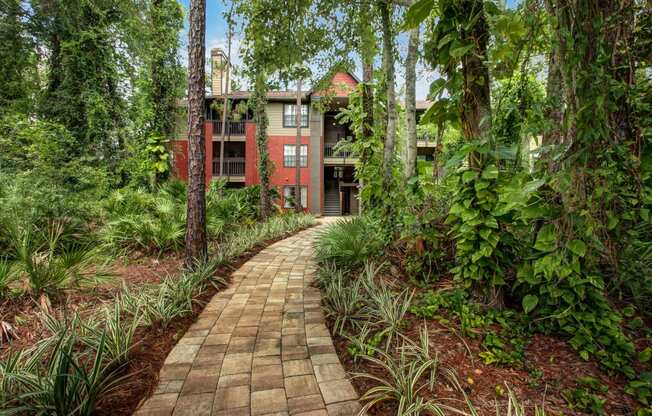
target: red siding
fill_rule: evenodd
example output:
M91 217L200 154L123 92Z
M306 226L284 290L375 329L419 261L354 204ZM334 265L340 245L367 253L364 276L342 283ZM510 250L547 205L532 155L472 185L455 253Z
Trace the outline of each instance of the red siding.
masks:
M291 167L287 168L283 166L283 147L287 144L295 144L296 136L268 136L268 142L269 156L273 166L270 181L270 185L276 188L281 196L279 203L282 207L283 199L283 186L295 185L295 168ZM251 123L246 123L246 151L245 174L245 185L259 184L259 177L257 167L258 155L255 140L255 124ZM301 168L301 173L300 184L308 187L308 192L307 196L308 202L307 210L311 208L310 198L312 190L310 188L310 157L308 156L308 167ZM309 146L308 151L308 155L310 154L310 139L308 135L301 138L301 143Z
M186 181L188 180L188 162L187 158L188 150L188 142L179 140L180 141L170 141L171 151L173 155L173 173L175 177L181 180Z
M333 77L330 87L325 91L316 91L314 94L318 96L323 95L333 94L338 97L348 97L349 93L357 86L358 82L349 74L345 72L337 72Z
M181 180L186 181L188 180L188 141L182 140L170 141L171 149L173 156L173 172L174 176ZM213 157L212 134L213 124L210 122L206 122L204 126L205 152L206 152L205 167L205 174L206 184L208 185L212 178L212 161Z

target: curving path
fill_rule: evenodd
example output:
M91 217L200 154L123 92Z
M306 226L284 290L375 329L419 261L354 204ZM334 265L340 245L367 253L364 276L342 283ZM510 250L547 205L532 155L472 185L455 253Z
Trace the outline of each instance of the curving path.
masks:
M319 229L327 226L328 220L322 220L322 224L271 245L252 258L235 272L230 287L215 295L195 322L169 354L161 371L158 389L135 414L140 416L187 415L195 416L210 415L248 416L269 415L315 416L353 416L359 410L357 395L336 355L332 340L324 321L319 290L311 285L316 268L311 245Z

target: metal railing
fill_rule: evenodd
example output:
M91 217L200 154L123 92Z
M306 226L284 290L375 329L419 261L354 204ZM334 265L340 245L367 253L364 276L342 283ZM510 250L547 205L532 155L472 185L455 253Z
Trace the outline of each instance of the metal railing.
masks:
M245 157L225 157L224 160L223 172L223 176L245 176ZM217 158L213 159L213 176L220 177L220 171L219 167L220 161L218 156Z
M229 135L234 136L245 135L245 120L239 121L227 121L226 128L227 128L226 133L227 137ZM222 132L222 120L213 120L213 136L221 136Z
M324 143L324 158L348 158L352 157L352 152L348 150L346 151L341 150L337 151L334 148L338 145L335 143Z

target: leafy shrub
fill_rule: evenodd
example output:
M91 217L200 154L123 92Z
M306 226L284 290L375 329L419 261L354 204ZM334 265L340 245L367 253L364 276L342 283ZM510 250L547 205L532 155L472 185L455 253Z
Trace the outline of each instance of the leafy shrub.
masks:
M316 257L322 262L333 262L340 267L350 268L360 266L366 261L371 260L380 255L383 247L383 243L373 227L369 224L369 220L363 217L353 217L346 219L342 219L331 225L319 234L318 238L315 245Z

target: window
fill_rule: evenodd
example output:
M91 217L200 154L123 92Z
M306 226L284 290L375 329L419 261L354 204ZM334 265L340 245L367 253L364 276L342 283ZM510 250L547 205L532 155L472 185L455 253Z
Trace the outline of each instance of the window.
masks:
M284 144L284 152L283 167L296 167L296 145ZM301 145L300 152L300 167L307 167L307 156L308 152L307 145Z
M284 208L293 208L296 196L296 186L284 186ZM307 206L307 186L301 186L301 206L305 209Z
M284 104L283 115L283 127L296 127L296 104ZM301 107L301 127L308 127L309 113L308 105L304 103Z

